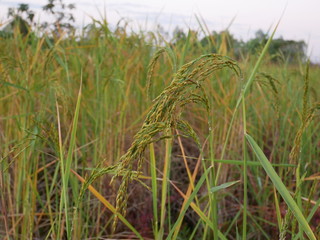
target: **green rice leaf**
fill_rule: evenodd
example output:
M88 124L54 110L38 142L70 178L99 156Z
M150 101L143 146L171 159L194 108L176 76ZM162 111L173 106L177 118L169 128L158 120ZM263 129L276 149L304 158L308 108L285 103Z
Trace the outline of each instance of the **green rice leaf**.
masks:
M25 88L19 85L15 84L5 81L0 81L0 84L4 84L2 85L13 87L18 89L23 90L27 92L29 91Z
M206 169L206 170L201 177L194 189L188 200L181 211L179 216L175 223L171 229L168 235L167 240L173 239L172 238L172 236L176 227L177 227L180 221L182 221L183 218L188 208L196 196L198 192L203 184L207 176L212 169L210 167ZM218 235L220 239L226 239L222 232L219 229L218 231ZM213 227L212 223L209 219L207 223L211 229Z
M278 175L277 174L272 166L261 149L255 141L250 135L247 134L245 135L255 154L266 172L272 181L274 185L285 201L290 209L293 213L304 231L311 240L316 240L316 238L309 225L307 221L300 210L296 202L294 201L289 192Z
M210 189L210 193L213 193L218 191L222 189L224 189L236 184L236 183L240 182L239 179L238 181L234 181L225 183L218 186L213 187Z

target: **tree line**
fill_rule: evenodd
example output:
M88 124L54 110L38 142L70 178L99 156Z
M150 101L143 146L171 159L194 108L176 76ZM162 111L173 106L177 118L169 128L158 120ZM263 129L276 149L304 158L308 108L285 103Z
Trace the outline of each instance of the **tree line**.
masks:
M12 19L11 24L11 29L18 27L19 32L25 35L29 34L35 27L43 33L49 33L54 36L59 36L63 33L67 36L73 36L76 30L73 12L76 8L75 4L66 4L61 0L49 0L42 8L43 11L54 19L52 22L45 21L39 24L34 21L35 12L31 10L28 4L21 3L15 8L9 8L8 13L8 18ZM190 30L187 32L182 29L177 27L173 32L170 44L174 45L185 44L192 36L195 47L200 46L207 49L210 52L215 53L228 54L237 59L241 59L249 55L257 54L267 42L269 35L262 30L258 30L253 38L246 41L238 39L227 30L218 32L214 31L201 38L197 31ZM273 62L284 61L290 63L305 62L307 58L306 50L308 45L303 41L287 40L280 36L272 41L268 51ZM7 29L0 32L0 37L9 37L14 34ZM90 38L90 30L84 38ZM115 31L119 30L118 26ZM89 25L86 29L90 29Z

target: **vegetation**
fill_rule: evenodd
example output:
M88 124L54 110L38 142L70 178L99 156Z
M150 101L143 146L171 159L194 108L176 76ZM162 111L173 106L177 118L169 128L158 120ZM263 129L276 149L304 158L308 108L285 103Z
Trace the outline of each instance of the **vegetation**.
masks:
M319 160L320 153L319 118L319 67L305 60L304 43L289 41L257 34L256 38L245 43L234 39L228 31L209 33L204 23L199 22L199 31L190 30L187 34L177 28L171 42L165 42L159 33L151 32L128 33L125 23L112 30L106 20L95 20L80 36L60 34L64 31L57 23L50 34L36 37L30 30L25 36L16 30L11 37L2 37L0 43L0 102L0 233L1 239L211 239L320 239Z

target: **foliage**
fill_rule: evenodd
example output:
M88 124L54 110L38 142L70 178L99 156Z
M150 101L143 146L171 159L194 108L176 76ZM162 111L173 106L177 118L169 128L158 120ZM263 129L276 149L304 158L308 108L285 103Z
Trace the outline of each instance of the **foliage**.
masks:
M35 14L34 11L30 10L28 4L19 4L17 8L9 8L8 11L8 17L11 18L9 17L15 18L20 17L20 18L25 20L26 21L31 25L34 23L34 18Z
M176 27L172 34L171 44L176 45L182 45L186 42L192 43L194 49L200 45L204 48L208 49L212 53L216 53L224 55L228 52L233 57L238 60L259 52L265 44L268 38L268 34L259 29L255 34L255 37L246 41L236 39L229 31L228 29L220 32L213 31L212 33L201 38L199 32L189 30L187 34L183 29ZM40 26L42 30L53 34L58 37L64 32L70 35L74 35L75 31L75 26L73 25L75 21L72 11L76 8L74 4L66 4L59 0L48 0L48 3L41 8L49 15L52 15L55 20L53 23L46 22L42 22ZM306 43L302 41L286 40L281 37L280 38L274 39L268 50L269 55L274 62L284 61L290 63L306 62ZM31 25L35 25L33 20L35 15L34 11L30 10L28 4L19 4L18 8L9 8L8 17L19 18L27 22ZM86 28L87 37L91 34L92 36L91 25L90 23ZM158 32L162 35L168 35L161 26L158 26ZM117 26L117 31L121 29L121 27ZM94 27L93 29L98 29Z
M270 56L271 54L272 61L277 62L282 61L286 61L290 63L306 62L307 57L306 56L306 43L303 41L286 40L281 37L280 38L274 39L270 46L269 51ZM245 44L245 49L251 54L253 54L259 50L266 42L269 36L261 30L256 32L256 36Z
M54 17L55 21L51 24L52 28L48 22L46 22L42 23L41 27L46 30L50 30L58 36L64 31L70 34L71 33L72 34L75 30L75 28L73 24L75 21L75 19L71 11L75 9L75 5L73 4L66 4L62 2L64 1L58 0L48 0L48 3L41 8L49 15L51 15Z
M227 52L233 56L237 59L241 59L248 55L253 55L260 51L266 43L269 35L261 30L259 30L255 33L255 37L246 41L236 39L228 30L225 30L220 32L213 31L211 34L204 37L198 40L202 47L209 48L212 53L217 53L224 54ZM286 40L281 37L280 38L274 39L270 46L268 50L268 54L270 55L273 62L285 61L289 63L293 63L306 62L306 43L303 41ZM187 35L181 28L176 28L173 33L173 44L184 44L187 40ZM198 34L195 31L192 35L197 37ZM188 34L193 33L189 32Z
M17 8L8 8L8 17L14 19L14 25L16 21L28 23L30 26L24 27L20 27L20 32L25 34L31 30L31 26L40 28L42 32L52 33L56 36L59 37L63 32L69 34L74 34L75 28L74 24L75 20L72 12L75 8L75 4L66 4L62 2L64 1L58 0L48 0L48 3L42 7L43 11L49 16L51 15L54 19L53 24L47 21L40 23L40 27L34 22L35 12L29 9L29 4L19 4Z

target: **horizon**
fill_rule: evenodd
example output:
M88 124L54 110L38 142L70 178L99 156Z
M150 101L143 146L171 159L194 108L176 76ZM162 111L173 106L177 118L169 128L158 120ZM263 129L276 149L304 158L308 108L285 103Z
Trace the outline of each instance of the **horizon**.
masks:
M172 33L177 26L185 31L188 29L196 30L200 28L199 24L195 16L202 17L210 32L214 31L219 32L228 29L231 34L237 39L245 41L250 40L259 29L266 33L272 31L280 19L280 24L276 32L275 38L283 37L286 40L304 41L307 45L307 55L314 63L320 63L320 31L313 25L320 21L320 15L316 14L316 10L320 8L320 4L315 0L307 0L302 3L296 0L290 2L285 0L262 2L251 0L242 1L241 3L235 0L228 0L223 2L202 0L194 1L195 0L183 1L179 0L173 1L164 0L164 1L151 0L146 2L142 0L130 1L126 0L96 1L81 0L77 2L71 1L63 1L67 4L74 2L76 9L72 12L76 20L75 25L80 29L92 22L91 17L95 19L100 19L105 17L111 26L115 26L120 19L125 19L129 24L130 28L135 31L140 30L149 30L154 31L159 24L166 32ZM17 7L19 3L24 3L29 4L30 9L36 12L35 21L50 20L43 13L41 7L47 3L47 1L36 0L8 1L4 1L0 0L0 23L8 19L7 14L9 7ZM267 14L261 14L262 8ZM228 12L222 10L228 8Z

